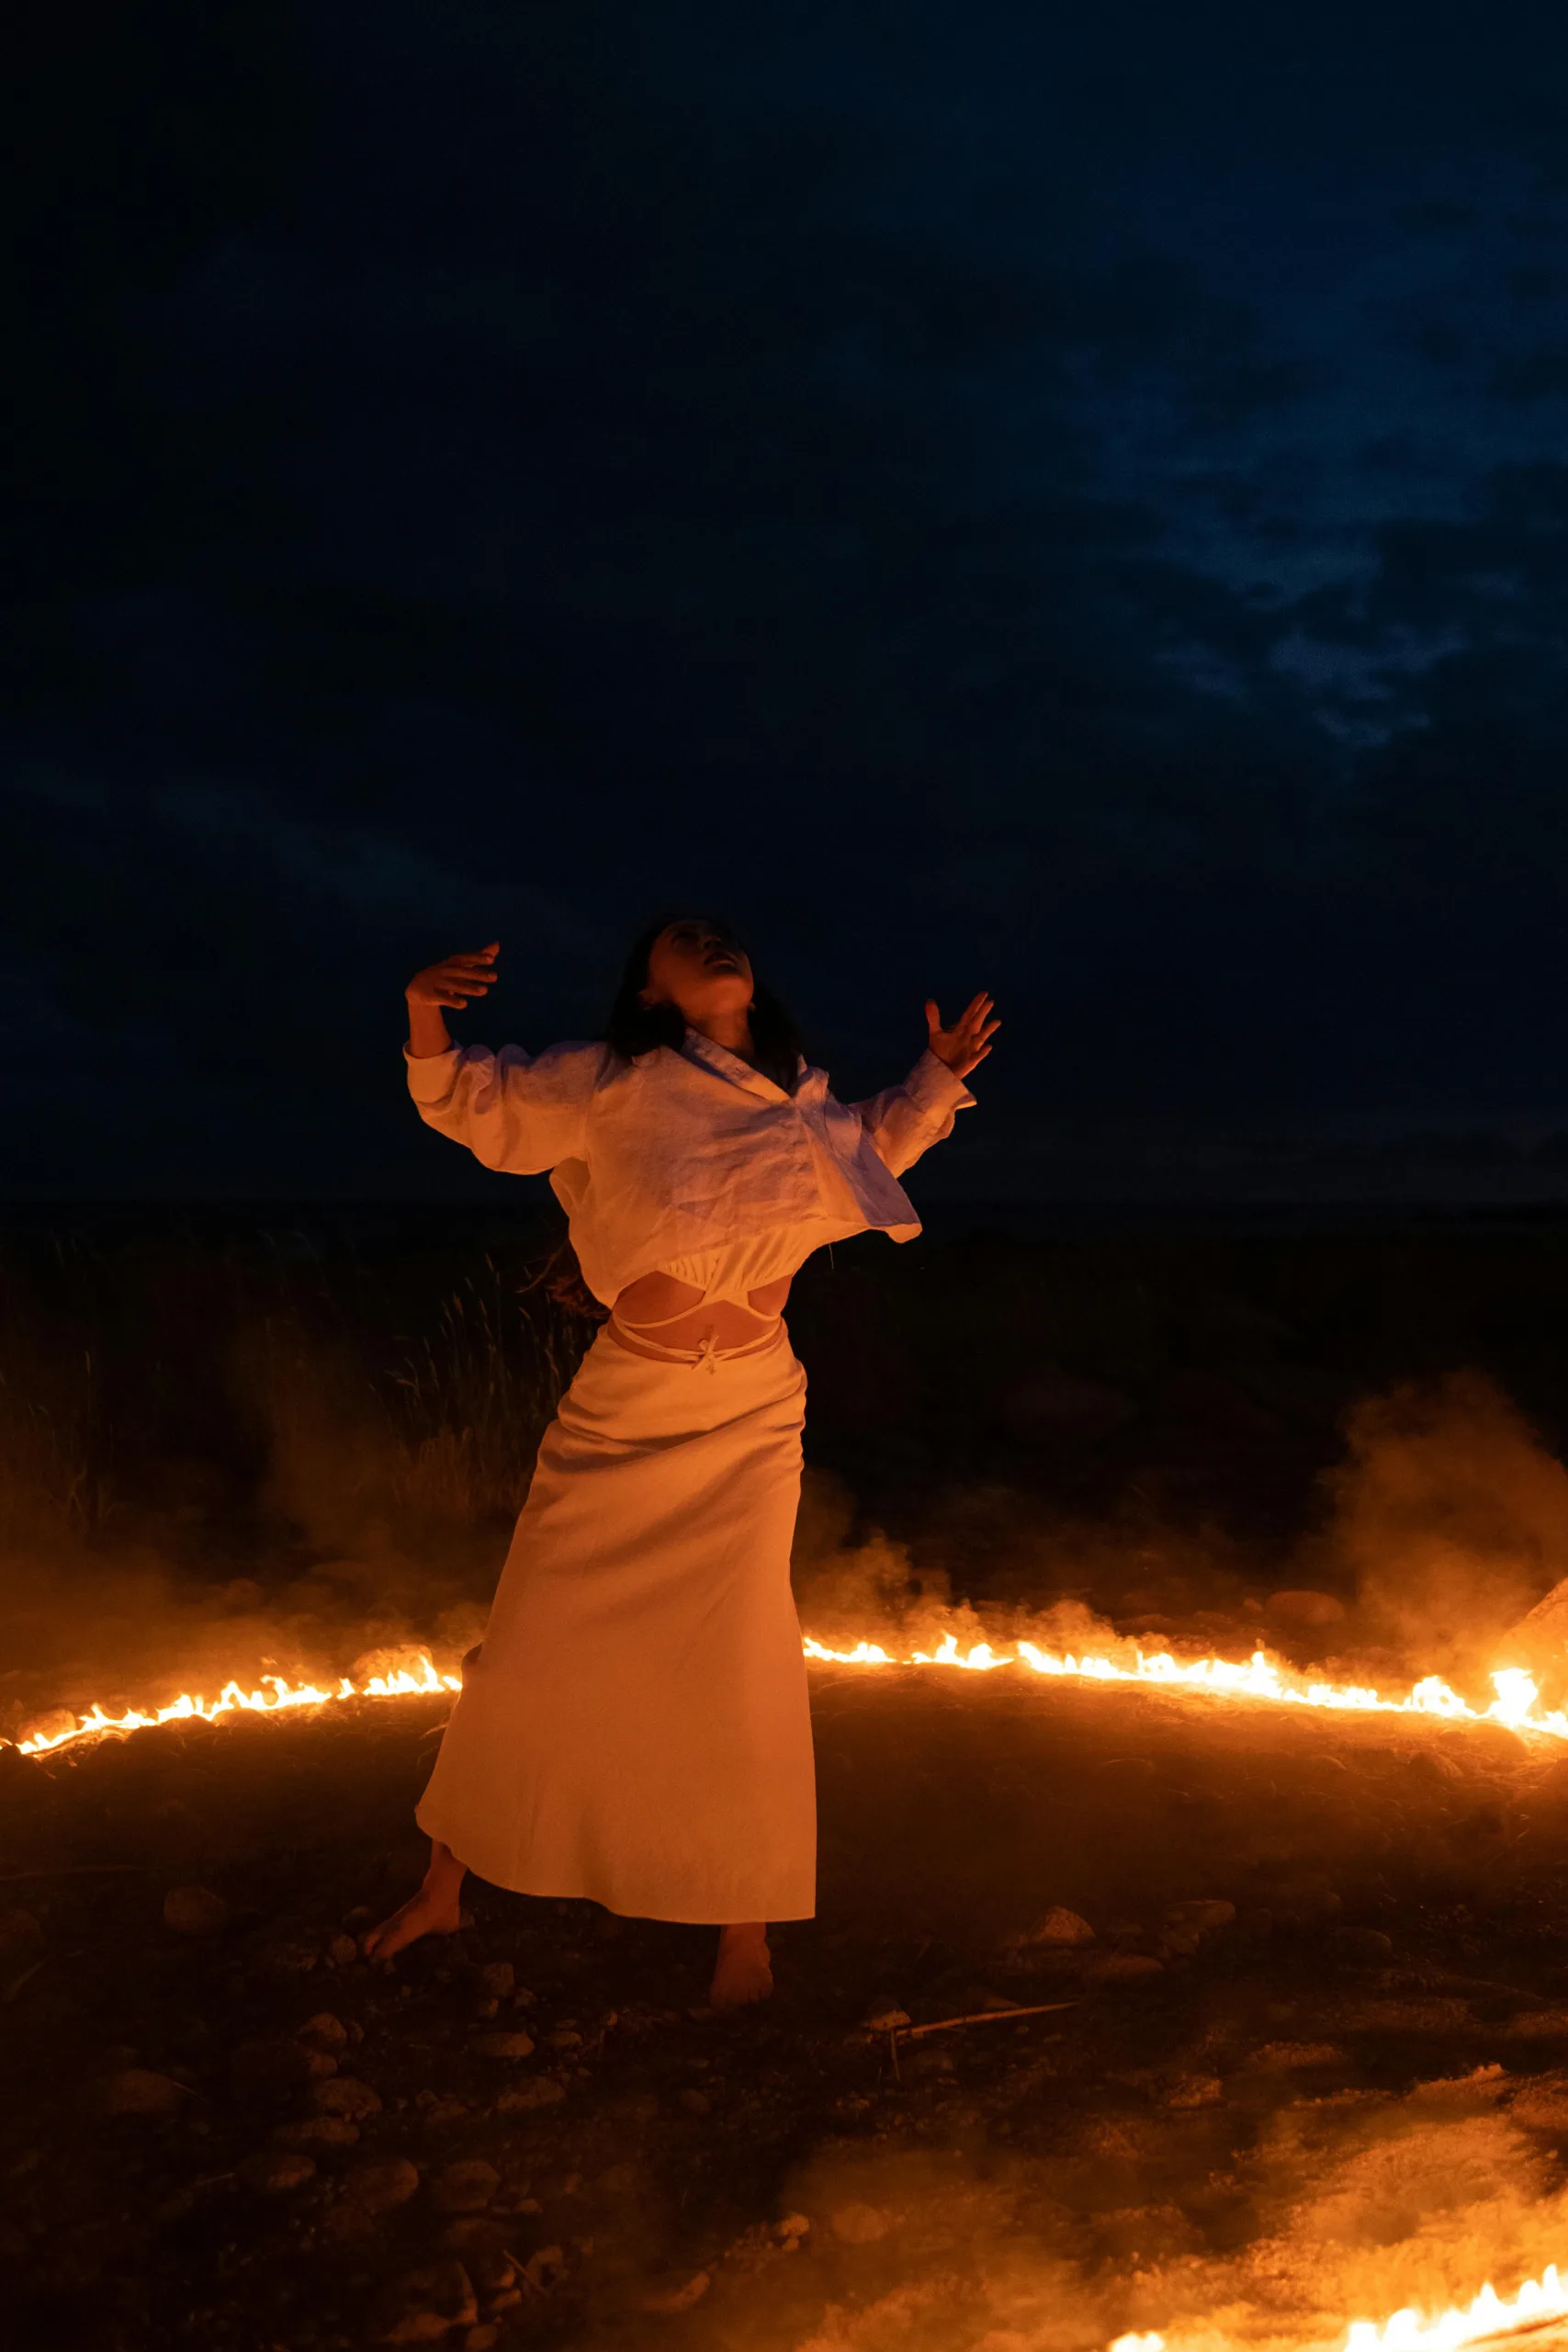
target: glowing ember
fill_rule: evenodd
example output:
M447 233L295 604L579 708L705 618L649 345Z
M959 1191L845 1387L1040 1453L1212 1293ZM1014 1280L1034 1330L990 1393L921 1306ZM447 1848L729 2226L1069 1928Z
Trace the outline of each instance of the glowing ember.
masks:
M1568 1713L1538 1710L1539 1689L1528 1672L1518 1668L1497 1669L1490 1676L1496 1694L1489 1705L1477 1709L1437 1677L1426 1678L1402 1698L1386 1698L1371 1688L1308 1680L1256 1652L1245 1663L1212 1657L1182 1662L1168 1653L1131 1649L1130 1659L1052 1653L1025 1639L996 1645L983 1638L964 1650L951 1632L931 1652L916 1649L900 1657L869 1639L838 1649L807 1636L803 1645L807 1660L845 1667L942 1668L983 1673L1010 1668L1043 1678L1164 1691L1207 1699L1500 1725L1518 1733L1568 1740ZM461 1677L439 1671L426 1653L410 1653L409 1666L356 1681L344 1675L333 1687L292 1683L268 1673L250 1690L231 1679L212 1702L186 1692L166 1705L112 1715L97 1706L62 1729L42 1729L14 1743L24 1755L42 1755L84 1738L183 1721L216 1721L236 1713L265 1714L356 1699L383 1699L457 1691Z
M1568 2286L1553 2266L1548 2266L1539 2279L1528 2279L1510 2301L1500 2298L1488 2282L1466 2309L1452 2307L1431 2318L1424 2318L1414 2309L1403 2309L1382 2323L1358 2320L1349 2324L1342 2352L1457 2352L1459 2348L1568 2316ZM1110 2352L1168 2352L1168 2338L1157 2333L1126 2335L1114 2341Z

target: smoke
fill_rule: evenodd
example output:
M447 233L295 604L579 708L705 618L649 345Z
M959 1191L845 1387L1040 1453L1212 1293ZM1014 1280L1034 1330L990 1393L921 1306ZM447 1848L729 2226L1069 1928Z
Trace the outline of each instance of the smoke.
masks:
M855 1499L846 1485L829 1472L808 1468L804 1476L793 1552L793 1578L798 1610L807 1630L827 1642L853 1641L878 1631L903 1634L917 1617L942 1614L949 1610L950 1583L944 1571L916 1572L907 1548L874 1528L855 1541Z
M854 1497L842 1481L818 1468L806 1474L795 1555L795 1594L806 1630L835 1647L866 1638L908 1651L954 1634L960 1641L1029 1638L1052 1650L1132 1659L1137 1636L1240 1657L1260 1643L1342 1679L1372 1679L1389 1688L1435 1674L1483 1702L1492 1697L1488 1673L1503 1663L1528 1667L1552 1705L1568 1698L1568 1473L1505 1392L1483 1373L1468 1369L1357 1400L1343 1422L1343 1455L1323 1477L1325 1521L1271 1561L1221 1532L1065 1521L1027 1492L987 1486L970 1511L942 1497L918 1551L858 1521Z
M1483 1682L1506 1633L1568 1573L1568 1472L1546 1449L1517 1408L1483 1374L1466 1370L1432 1384L1403 1384L1385 1396L1359 1400L1347 1419L1345 1460L1327 1479L1334 1511L1326 1532L1303 1549L1305 1566L1351 1583L1359 1606L1360 1641L1393 1651L1411 1674L1437 1673L1461 1686Z
M1416 2086L1403 2098L1373 2092L1290 2102L1218 2167L1215 2111L1193 2119L1154 2111L1115 2126L1077 2126L1058 2154L829 2146L781 2185L780 2208L810 2222L807 2257L753 2257L741 2246L686 2328L699 2352L1096 2352L1123 2332L1159 2330L1173 2352L1274 2352L1342 2341L1346 2321L1468 2303L1488 2278L1506 2295L1560 2256L1568 2229L1568 2199L1558 2158L1507 2112L1518 2084L1495 2068Z
M223 1439L221 1463L174 1450L141 1462L95 1499L82 1414L52 1413L0 1382L0 1736L55 1727L98 1702L110 1713L170 1701L183 1689L212 1697L231 1676L251 1687L268 1671L290 1680L367 1674L424 1648L446 1669L480 1636L542 1415L540 1397L500 1397L519 1408L503 1445L470 1408L460 1421L390 1411L346 1345L260 1318L238 1323L214 1347L208 1375Z
M805 1632L831 1647L851 1647L862 1638L878 1642L894 1655L932 1649L950 1633L964 1646L982 1641L1029 1639L1054 1652L1093 1653L1133 1664L1136 1648L1107 1618L1075 1595L1032 1603L1021 1598L988 1600L979 1607L953 1592L954 1573L927 1564L914 1565L908 1548L872 1526L856 1541L854 1499L841 1481L820 1470L806 1472L791 1569L798 1611Z

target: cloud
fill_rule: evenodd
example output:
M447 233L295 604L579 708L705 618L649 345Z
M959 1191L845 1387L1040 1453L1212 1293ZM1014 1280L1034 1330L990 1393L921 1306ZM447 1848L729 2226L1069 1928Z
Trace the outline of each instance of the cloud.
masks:
M85 110L45 76L31 167L43 196L11 630L12 933L52 1005L12 1054L102 1158L121 1115L92 1050L62 1071L52 1039L74 1023L182 1074L118 1164L133 1186L201 1187L237 1163L300 1190L337 1150L302 1037L325 1029L363 1133L410 964L480 932L516 943L516 1029L529 1043L592 1024L623 931L658 899L718 900L756 932L847 1086L879 1081L919 1040L919 1001L987 979L1014 1008L992 1091L1004 1115L1045 1096L1075 1116L1313 1117L1445 1091L1460 1123L1552 1094L1555 1069L1522 1010L1540 974L1557 821L1544 776L1558 718L1566 418L1516 395L1541 357L1541 280L1562 230L1547 122L1528 88L1534 17L1508 43L1303 13L1291 56L1218 6L1180 28L1143 8L1055 30L1006 7L906 28L896 47L820 11L718 41L703 8L651 26L621 11L607 48L550 20L463 19L433 43L397 10L322 20L297 45L247 19L237 68L192 27L176 63L212 138L161 130L162 48L109 43ZM152 192L145 240L96 232L95 136L114 72L125 77L130 181ZM1406 943L1437 935L1459 1033L1423 1022ZM434 1166L389 1116L342 1182ZM1454 926L1477 881L1472 813L1485 801L1480 916ZM21 1188L57 1181L41 1139Z

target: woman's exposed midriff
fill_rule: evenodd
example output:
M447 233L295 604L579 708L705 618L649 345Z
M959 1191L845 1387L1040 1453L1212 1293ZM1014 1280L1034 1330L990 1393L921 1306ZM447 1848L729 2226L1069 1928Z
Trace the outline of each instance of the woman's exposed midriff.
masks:
M765 1338L783 1312L793 1281L789 1274L747 1292L749 1311L736 1301L722 1299L706 1305L702 1288L656 1271L629 1284L615 1300L612 1335L637 1353L636 1328L639 1323L659 1327L649 1334L660 1351L697 1350L707 1343L719 1350L740 1348ZM694 1312L682 1317L680 1310L689 1303Z

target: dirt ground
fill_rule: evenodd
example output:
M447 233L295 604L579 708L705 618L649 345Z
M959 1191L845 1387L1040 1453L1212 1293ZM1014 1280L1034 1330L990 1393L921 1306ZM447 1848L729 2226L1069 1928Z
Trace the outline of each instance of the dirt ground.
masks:
M423 1699L134 1735L31 1760L0 1750L0 2250L13 2342L31 2346L310 2348L378 2343L688 2346L694 2352L1086 2352L1134 2327L1194 2345L1343 2343L1345 2321L1515 2286L1568 2248L1568 1753L1501 1732L1314 1716L990 1677L827 1668L813 1675L824 1830L819 1917L776 1931L777 1997L763 2010L719 2020L702 2008L710 1936L472 1886L472 1927L374 1973L355 1958L354 1930L405 1892L420 1860L409 1817L446 1705ZM925 2037L871 2023L901 2014L913 2024L984 2014ZM1071 2004L1012 2019L1001 2005Z

